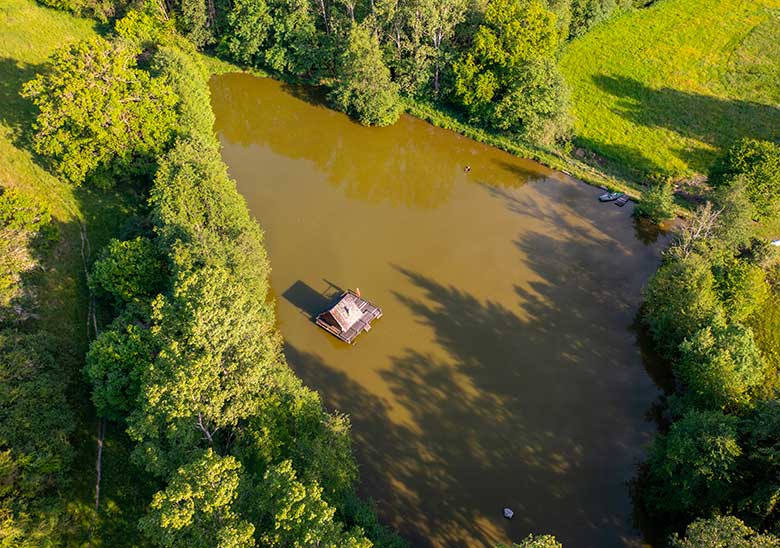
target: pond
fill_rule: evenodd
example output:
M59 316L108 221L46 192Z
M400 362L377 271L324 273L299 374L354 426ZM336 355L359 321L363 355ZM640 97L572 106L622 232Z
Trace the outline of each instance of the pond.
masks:
M218 133L229 170L265 233L273 270L271 281L288 361L309 386L321 392L326 406L351 416L355 451L360 467L362 495L373 498L381 518L418 547L479 547L520 540L530 532L555 534L566 548L642 546L642 538L632 523L632 507L627 485L655 429L648 412L659 393L643 365L635 323L642 288L659 262L661 242L644 243L636 236L629 203L624 209L596 201L601 191L551 170L405 116L391 128L365 128L326 108L309 91L246 75L230 74L213 78L211 88ZM359 288L363 296L383 309L385 315L351 347L316 326L311 319L345 288ZM512 521L501 517L504 506L515 510Z

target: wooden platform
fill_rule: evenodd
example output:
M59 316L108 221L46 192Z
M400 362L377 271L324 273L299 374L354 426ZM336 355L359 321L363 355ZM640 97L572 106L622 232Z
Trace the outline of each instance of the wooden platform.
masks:
M327 310L319 314L315 320L318 325L338 338L352 345L360 333L371 330L371 321L382 317L382 310L348 289L340 298L338 302Z

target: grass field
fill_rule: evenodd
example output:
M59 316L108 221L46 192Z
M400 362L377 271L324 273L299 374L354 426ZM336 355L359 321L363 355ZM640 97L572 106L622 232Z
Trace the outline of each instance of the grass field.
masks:
M607 167L620 174L642 179L652 176L681 178L707 172L715 157L735 140L744 136L772 139L780 138L780 0L659 0L652 7L623 14L598 27L582 38L572 42L564 52L561 68L571 88L576 115L577 144L605 158Z
M93 512L96 446L96 419L81 372L88 342L86 322L89 295L85 283L81 233L84 228L91 250L85 252L87 263L105 242L117 232L124 219L135 207L134 196L112 192L90 192L72 187L50 174L31 150L31 127L35 114L33 105L19 96L20 87L41 68L56 47L94 35L98 31L92 22L39 6L31 0L1 0L0 6L0 186L14 186L32 194L49 206L61 235L54 249L43 258L43 268L27 281L33 285L39 304L39 318L26 327L31 330L44 329L53 334L58 342L58 362L67 372L70 380L69 399L77 414L78 422L73 443L77 451L72 482L63 491L70 521L66 534L67 545L76 546L138 545L135 522L143 505L136 482L128 481L128 443L120 427L109 427L104 455L104 473L100 516Z

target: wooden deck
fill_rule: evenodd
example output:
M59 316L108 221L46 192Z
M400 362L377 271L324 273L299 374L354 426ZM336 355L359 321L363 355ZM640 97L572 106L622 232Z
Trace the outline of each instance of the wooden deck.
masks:
M340 298L336 304L318 315L315 320L318 325L338 338L352 345L360 333L371 330L371 321L382 317L382 310L348 289ZM342 311L341 306L346 312Z

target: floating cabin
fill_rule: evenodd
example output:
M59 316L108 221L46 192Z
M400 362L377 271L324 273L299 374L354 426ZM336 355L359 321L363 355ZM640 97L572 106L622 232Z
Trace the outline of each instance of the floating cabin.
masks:
M381 309L370 303L350 290L347 290L340 298L336 304L316 317L316 324L351 345L361 332L370 330L372 321L383 316Z

